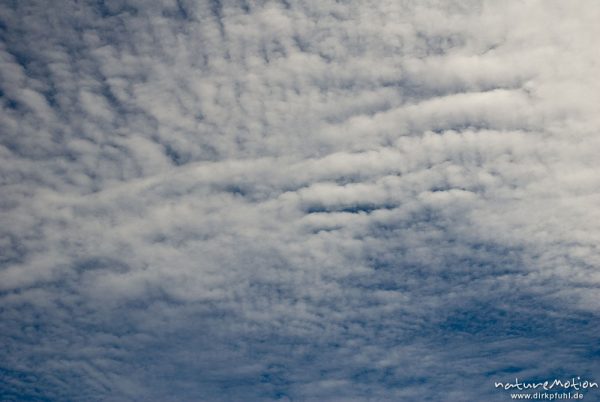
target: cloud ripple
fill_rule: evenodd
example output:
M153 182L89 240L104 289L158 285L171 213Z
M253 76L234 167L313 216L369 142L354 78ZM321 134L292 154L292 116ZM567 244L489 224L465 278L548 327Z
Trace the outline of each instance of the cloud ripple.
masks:
M1 171L0 238L0 394L3 400L80 401L291 401L506 400L507 394L493 388L493 381L598 375L599 254L600 178L598 174L600 81L596 79L599 5L594 2L452 2L179 1L21 2L0 4Z

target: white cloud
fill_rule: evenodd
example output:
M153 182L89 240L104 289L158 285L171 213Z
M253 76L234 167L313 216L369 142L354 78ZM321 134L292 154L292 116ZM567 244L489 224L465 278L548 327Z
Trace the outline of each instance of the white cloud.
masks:
M553 1L467 2L182 2L111 2L54 5L38 3L2 5L0 168L2 172L0 289L3 398L66 400L418 400L506 399L491 386L494 378L596 375L598 286L598 140L597 19L600 7L590 0L573 5Z

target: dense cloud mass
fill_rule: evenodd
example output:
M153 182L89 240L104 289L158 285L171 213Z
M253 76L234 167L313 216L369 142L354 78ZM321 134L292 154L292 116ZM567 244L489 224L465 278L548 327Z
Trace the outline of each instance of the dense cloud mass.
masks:
M577 377L600 380L600 208L600 88L599 69L600 5L597 1L328 1L165 0L33 1L0 1L0 194L0 400L14 401L505 401L510 393L494 388L494 382Z

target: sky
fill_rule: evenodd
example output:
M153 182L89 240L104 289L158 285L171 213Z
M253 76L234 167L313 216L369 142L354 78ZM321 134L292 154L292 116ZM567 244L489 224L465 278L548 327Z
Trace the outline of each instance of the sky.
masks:
M506 401L511 393L494 388L494 381L583 378L600 382L600 88L599 69L600 3L592 0L564 1L234 0L63 0L1 0L0 11L0 401L317 401ZM597 389L586 392L587 399L600 396Z

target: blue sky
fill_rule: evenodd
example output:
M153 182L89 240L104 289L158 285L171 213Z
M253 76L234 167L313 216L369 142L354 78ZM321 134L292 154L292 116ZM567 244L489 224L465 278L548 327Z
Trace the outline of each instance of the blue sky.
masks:
M600 136L600 82L597 78L600 5L596 2L522 1L165 1L119 1L0 1L0 399L8 401L509 401L509 392L494 389L494 381L532 380L578 377L600 381L599 266Z

